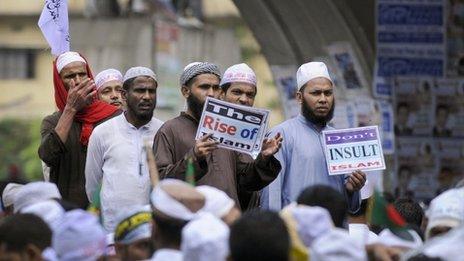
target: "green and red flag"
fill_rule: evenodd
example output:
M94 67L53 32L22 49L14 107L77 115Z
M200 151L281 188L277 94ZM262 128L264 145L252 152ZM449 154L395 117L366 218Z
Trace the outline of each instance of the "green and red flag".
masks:
M195 186L195 170L193 162L193 160L190 156L187 160L187 166L185 178L186 178L186 182L192 185L193 186Z

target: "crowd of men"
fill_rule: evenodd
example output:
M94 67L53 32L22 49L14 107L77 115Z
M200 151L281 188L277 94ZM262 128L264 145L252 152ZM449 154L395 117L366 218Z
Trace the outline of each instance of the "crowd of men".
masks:
M180 74L180 93L186 99L187 109L165 123L154 117L158 88L164 88L150 68L138 66L130 68L124 74L114 69L106 69L93 77L88 61L78 52L66 52L57 57L53 64L53 79L57 111L43 119L41 131L42 139L38 152L44 166L46 181L33 182L23 185L9 182L2 190L3 216L0 221L0 260L313 260L399 260L400 256L408 260L460 260L459 246L464 240L464 187L451 189L436 197L424 213L424 207L411 199L396 199L391 202L407 224L406 236L388 228L369 224L367 202L372 193L359 193L366 183L366 173L358 170L348 175L329 176L322 145L322 131L332 128L326 124L332 119L335 107L334 84L324 62L311 62L301 65L297 72L296 98L302 108L299 115L274 127L265 138L260 152L256 157L219 147L211 132L196 141L195 137L206 98L210 97L245 106L253 107L258 88L255 72L247 64L232 65L222 75L217 65L207 62L195 62L187 65ZM146 157L152 152L157 166L156 175ZM188 171L191 167L194 174L189 183ZM99 215L85 209L99 210Z

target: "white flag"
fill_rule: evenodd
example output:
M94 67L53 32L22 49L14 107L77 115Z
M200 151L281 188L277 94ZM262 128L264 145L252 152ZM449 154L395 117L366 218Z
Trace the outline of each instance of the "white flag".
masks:
M53 55L57 56L67 51L69 51L70 47L69 26L68 21L68 15L67 0L46 0L44 7L38 22L38 25L51 48L51 51Z

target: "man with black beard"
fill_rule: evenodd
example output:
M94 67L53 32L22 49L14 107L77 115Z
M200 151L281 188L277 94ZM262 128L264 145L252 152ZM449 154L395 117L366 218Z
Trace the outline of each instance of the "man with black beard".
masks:
M120 216L120 212L136 206L149 204L149 198L151 186L147 164L143 146L146 141L152 142L156 133L162 124L160 120L153 117L153 112L156 106L156 96L158 84L154 73L151 69L144 67L134 67L125 72L123 86L123 98L126 102L128 108L124 113L105 122L95 128L89 142L85 171L87 195L91 203L96 201L99 192L102 206L103 225L108 232L113 232L116 225L116 218Z
M365 174L358 170L349 175L341 175L329 176L324 153L322 131L332 129L326 124L332 119L335 106L333 91L334 86L325 64L321 62L310 62L300 66L296 75L298 91L296 97L301 105L301 114L280 124L271 130L271 133L281 133L284 139L281 150L276 154L276 158L281 162L282 169L277 179L264 189L261 199L261 204L263 208L278 210L295 201L302 190L309 186L316 185L329 185L343 194L346 200L350 211L356 212L360 205L359 191L363 186L366 180Z
M195 180L198 185L207 185L215 187L223 191L234 200L237 206L243 209L246 206L241 206L238 196L238 190L259 191L275 179L280 170L280 163L273 155L280 149L282 139L278 136L263 141L262 149L256 160L234 151L216 147L220 142L211 139L211 134L206 135L199 140L195 140L196 133L204 104L207 97L218 98L221 92L220 85L220 72L216 65L205 62L196 62L186 66L180 78L181 92L187 102L187 111L183 112L177 117L166 122L156 134L153 148L161 179L168 178L174 178L184 180L189 160L193 163L195 170Z

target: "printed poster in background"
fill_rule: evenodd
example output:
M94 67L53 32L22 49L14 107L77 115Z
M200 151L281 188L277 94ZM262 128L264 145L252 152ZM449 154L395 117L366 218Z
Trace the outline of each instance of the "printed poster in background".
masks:
M261 150L262 142L266 131L269 115L269 111L267 110L244 106L226 102L209 97L207 97L197 131L196 136L197 140L207 134L212 133L212 139L219 141L218 147L229 149L249 154L254 155Z
M323 132L324 149L329 175L337 175L350 173L356 170L369 171L385 169L385 163L379 134L377 126L370 126L366 127L337 130L328 130Z
M328 69L329 74L334 84L334 92L335 98L337 102L345 97L347 97L346 86L345 88L345 83L341 74L334 62L332 58L323 56L321 57L317 57L312 61L317 61L324 62L326 65Z
M395 149L395 145L394 122L394 116L393 109L390 102L384 101L377 101L375 105L375 111L380 114L380 119L379 131L381 136L382 142L382 146L384 155L390 155L394 153Z
M297 67L292 65L272 65L271 68L275 83L279 91L284 112L284 115L286 119L292 118L298 115L301 107L296 98L297 87L296 76Z
M353 128L358 127L358 120L354 103L346 100L336 98L337 100L335 105L334 114L332 119L329 123L329 127L330 126L336 129L342 129Z
M377 0L376 13L376 60L374 77L373 92L375 97L384 98L390 98L393 94L391 78L401 76L408 76L415 77L420 76L443 77L445 69L445 0Z
M464 140L458 139L441 138L436 140L436 146L438 154L439 160L439 165L437 178L439 191L443 191L455 186L460 180L464 178Z
M455 0L451 1L447 1L448 4L447 17L447 76L452 77L464 77L464 0Z
M433 113L435 106L435 101L432 88L434 79L428 78L399 77L394 79L393 83L395 90L395 94L394 98L395 104L395 125L394 127L395 135L400 136L432 136L433 122Z
M345 93L349 96L354 96L362 94L367 95L368 93L368 85L363 72L359 63L359 61L350 43L344 42L338 42L340 43L335 43L328 46L327 50L335 65L341 77L341 82L345 90Z
M433 132L433 137L464 137L464 92L463 94L464 83L464 79L436 79L434 82L435 106L433 110L434 117Z
M396 158L396 178L393 183L395 187L395 195L398 197L412 197L419 200L428 200L435 197L439 186L437 180L438 159L436 158L437 152L434 141L429 138L403 137L399 137L396 141L396 150L395 154Z

